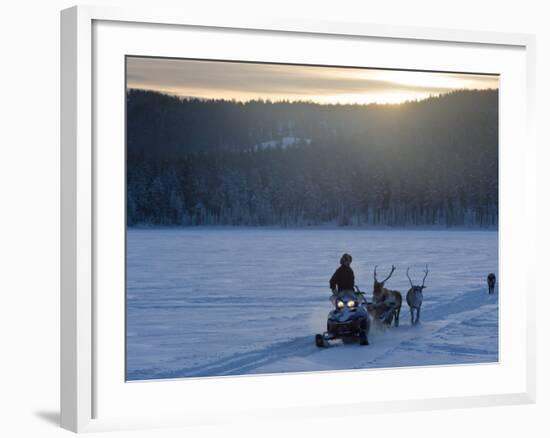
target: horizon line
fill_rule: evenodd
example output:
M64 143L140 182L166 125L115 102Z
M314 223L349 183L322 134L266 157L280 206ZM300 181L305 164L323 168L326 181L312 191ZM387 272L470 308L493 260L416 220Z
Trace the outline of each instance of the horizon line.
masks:
M400 106L409 103L416 103L431 99L438 98L449 95L464 92L498 92L500 88L462 88L454 89L444 92L431 94L425 97L421 98L405 100L400 102L371 102L367 103L353 102L320 102L313 100L293 99L285 99L275 100L261 97L245 100L233 98L230 99L221 97L219 98L212 98L188 95L182 95L172 92L149 88L134 87L130 86L126 91L136 91L149 92L176 98L183 101L191 101L195 100L207 102L226 102L246 104L256 102L275 104L285 103L290 104L312 104L322 106L372 106L376 105L381 106Z

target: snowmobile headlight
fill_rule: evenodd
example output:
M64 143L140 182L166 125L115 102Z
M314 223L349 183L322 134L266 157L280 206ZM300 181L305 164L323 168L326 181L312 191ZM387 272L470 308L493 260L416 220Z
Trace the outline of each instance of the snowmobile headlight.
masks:
M337 303L337 307L341 309L341 307L342 309L345 305L343 301L338 301Z
M350 308L356 307L355 306L356 304L354 300L350 300L347 302L347 306Z

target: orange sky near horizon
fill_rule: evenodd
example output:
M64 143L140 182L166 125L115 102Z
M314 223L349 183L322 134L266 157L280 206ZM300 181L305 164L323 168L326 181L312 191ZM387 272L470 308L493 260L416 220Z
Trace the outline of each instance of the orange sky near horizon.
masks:
M399 103L412 100L419 100L461 89L498 89L499 79L497 75L428 72L397 70L255 63L139 57L127 57L127 88L152 90L183 97L245 101L261 99L275 101L311 101L323 104L342 104Z

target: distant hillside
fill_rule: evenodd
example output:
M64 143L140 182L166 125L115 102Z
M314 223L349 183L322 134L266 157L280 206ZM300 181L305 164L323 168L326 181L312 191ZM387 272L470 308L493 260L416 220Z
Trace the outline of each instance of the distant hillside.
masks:
M171 225L212 224L250 225L316 225L320 224L490 226L497 225L498 215L498 95L497 90L459 91L421 101L394 105L322 105L304 102L297 103L252 101L245 103L226 101L182 99L152 92L129 90L127 97L128 224L146 223Z

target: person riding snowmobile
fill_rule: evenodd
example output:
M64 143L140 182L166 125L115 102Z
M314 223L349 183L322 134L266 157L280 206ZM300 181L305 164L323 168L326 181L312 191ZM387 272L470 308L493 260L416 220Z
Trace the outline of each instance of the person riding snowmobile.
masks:
M334 302L339 293L346 291L354 291L355 281L354 273L350 266L352 261L352 256L346 253L341 256L340 263L340 267L335 271L330 280L329 284L333 294L330 301Z
M334 307L329 313L327 319L327 326L326 332L315 334L315 345L320 348L325 348L329 346L329 341L340 340L345 344L351 342L355 342L359 341L359 345L369 345L368 336L370 325L370 318L368 313L367 304L362 292L355 285L355 278L354 273L350 266L353 258L347 253L342 255L340 262L340 266L333 274L329 281L330 287L333 293L329 299Z

